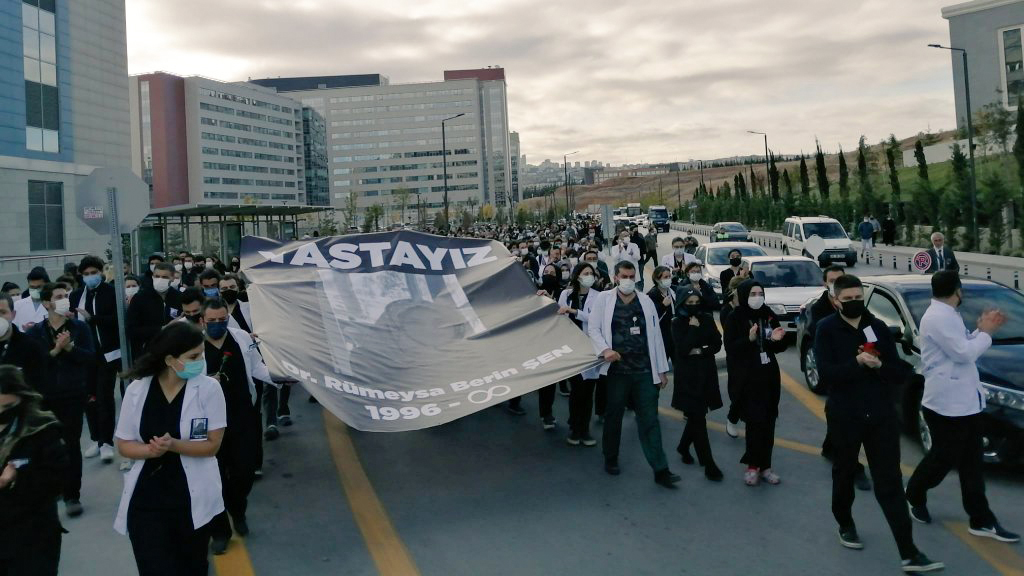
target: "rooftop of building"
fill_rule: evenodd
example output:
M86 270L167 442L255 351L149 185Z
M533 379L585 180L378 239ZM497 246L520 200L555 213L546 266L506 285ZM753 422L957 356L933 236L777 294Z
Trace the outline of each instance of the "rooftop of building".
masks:
M342 88L368 86L377 86L389 84L389 78L380 74L358 74L356 75L345 75L267 78L259 79L250 79L249 82L263 86L274 88L279 92L305 91L319 89Z
M971 1L960 3L942 8L942 17L946 19L1009 5L1018 4L1024 4L1024 0L971 0Z

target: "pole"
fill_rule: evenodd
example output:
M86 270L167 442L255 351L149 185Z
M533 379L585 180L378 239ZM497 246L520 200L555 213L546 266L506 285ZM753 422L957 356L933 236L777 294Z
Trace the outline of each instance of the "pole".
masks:
M443 167L443 202L444 208L445 230L446 235L449 235L451 230L449 216L448 180L446 155L447 155L445 128L445 120L442 120L441 124L442 130L442 145Z
M563 155L564 169L565 194L567 206L567 220L569 216L569 188L567 155Z
M766 173L766 177L765 175L766 181L770 180L769 175L770 171L769 156L769 152L767 140L767 134L764 135L765 149L765 155ZM769 186L770 189L770 183Z
M973 137L973 129L967 54L966 50L957 49L961 51L964 70L965 98L967 121L970 177L970 188L972 212L972 232L974 247L980 247L980 240L978 228L977 197L977 192Z
M115 271L116 314L120 346L121 366L122 372L127 372L130 365L129 349L127 343L125 323L125 316L123 254L122 240L119 227L119 217L117 208L117 189L110 186L107 190L108 198L108 208L110 224L111 250Z

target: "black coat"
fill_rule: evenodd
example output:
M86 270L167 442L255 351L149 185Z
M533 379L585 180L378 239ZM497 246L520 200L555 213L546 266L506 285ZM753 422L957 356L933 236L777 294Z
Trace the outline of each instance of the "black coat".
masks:
M953 251L946 246L943 246L942 253L945 265L944 270L954 271L959 272L960 266L956 259ZM932 273L940 271L937 252L934 247L930 247L927 251L932 261L930 266L925 273Z
M69 455L61 438L59 426L51 426L20 440L14 447L8 460L28 459L29 463L18 470L13 488L0 490L0 547L0 565L3 559L16 558L26 553L34 557L47 556L38 560L45 565L53 565L51 554L59 556L62 528L59 520L57 500L60 493L65 470L69 464ZM0 468L6 466L7 462L1 462Z
M22 373L26 382L39 392L46 384L46 368L51 360L43 344L36 339L13 328L5 350L0 355L0 364L11 364L22 369Z
M55 343L50 333L48 320L36 324L29 332L29 336L37 340L47 352L47 372L39 391L47 401L72 398L84 398L87 390L88 369L95 364L95 347L90 329L85 323L74 319L67 319L66 326L74 344L71 351L63 351L55 357L49 357L49 351L53 349Z
M730 379L736 379L735 384L741 397L739 416L746 422L760 422L777 419L781 390L780 368L775 355L787 349L786 340L772 341L764 331L781 327L778 320L765 305L758 311L752 311L746 303L753 286L761 286L756 281L747 280L738 289L740 304L729 316L724 329L724 343L729 359ZM760 327L759 337L752 343L749 339L750 329L756 322ZM767 355L768 363L762 363L761 355L762 351Z
M836 313L836 311L829 298L827 291L822 294L822 296L811 306L809 314L810 316L809 323L806 327L806 337L813 344L818 326L822 320Z
M674 372L674 385L671 406L689 415L702 415L723 406L718 379L718 372L715 355L722 348L722 337L711 314L701 314L697 317L701 325L695 327L689 324L690 318L679 315L675 316L672 322L673 343L672 354ZM700 354L691 354L692 349L701 349Z
M719 310L721 305L717 295L712 287L703 279L698 282L699 291L701 295L701 302L702 310L709 313L712 313ZM687 278L686 281L675 286L676 294L676 301L681 304L683 294L690 288L691 284Z
M132 358L138 358L144 351L146 346L168 322L180 315L180 293L174 290L169 289L163 298L151 287L142 289L132 298L126 314L126 331L132 350Z
M101 283L95 288L94 305L95 314L86 322L93 331L94 340L98 336L96 344L97 352L103 354L119 349L120 345L116 312L116 288L108 283ZM70 294L69 298L73 310L77 308L86 289L81 287Z
M663 297L657 285L647 292L647 296L651 298L656 308L659 319L659 325L663 337L664 345L666 351L669 355L673 349L672 330L672 319L674 315L674 311L672 306L666 306L662 303Z

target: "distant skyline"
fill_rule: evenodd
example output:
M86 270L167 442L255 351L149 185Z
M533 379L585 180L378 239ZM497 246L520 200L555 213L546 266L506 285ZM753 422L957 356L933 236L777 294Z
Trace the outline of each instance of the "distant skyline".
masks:
M183 75L202 75L230 82L259 77L381 73L395 83L440 81L444 70L504 66L508 82L510 127L521 134L522 152L533 165L548 159L561 162L562 153L580 150L576 158L615 164L716 158L763 153L763 141L746 130L767 131L771 149L788 154L813 151L816 137L829 152L854 149L861 133L873 144L893 133L899 138L955 127L950 53L927 48L928 42L947 43L950 35L940 8L957 2L939 0L835 2L720 0L714 2L660 1L637 5L608 0L545 2L538 0L488 0L472 3L443 0L377 0L371 3L348 0L133 0L127 2L128 62L130 74L160 70Z

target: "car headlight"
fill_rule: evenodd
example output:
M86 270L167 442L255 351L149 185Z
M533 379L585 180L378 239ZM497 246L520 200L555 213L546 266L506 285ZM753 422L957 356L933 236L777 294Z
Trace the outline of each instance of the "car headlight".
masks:
M1024 410L1024 392L1005 388L982 382L982 385L985 392L986 402L990 404L1018 410Z
M785 306L781 304L770 304L769 309L775 314L779 316L783 316L787 314Z

